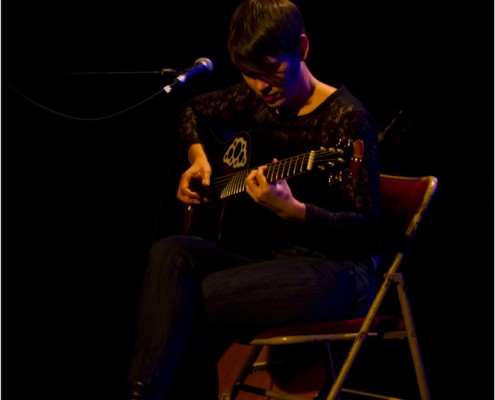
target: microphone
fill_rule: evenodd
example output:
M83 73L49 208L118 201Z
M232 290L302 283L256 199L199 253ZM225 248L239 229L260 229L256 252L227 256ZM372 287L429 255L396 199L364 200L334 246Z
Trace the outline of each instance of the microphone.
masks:
M180 72L174 80L174 82L164 87L164 91L169 94L176 85L182 85L191 77L199 73L206 73L208 76L214 70L214 66L211 60L203 57L196 60L192 66Z

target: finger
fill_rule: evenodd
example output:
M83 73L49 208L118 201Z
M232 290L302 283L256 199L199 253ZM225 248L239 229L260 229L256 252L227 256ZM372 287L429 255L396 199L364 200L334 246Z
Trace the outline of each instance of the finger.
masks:
M263 185L267 183L268 182L265 175L264 174L265 168L259 168L256 173L255 178L258 185L263 184Z
M190 201L200 199L200 196L198 192L192 190L187 186L181 186L179 189L179 193L182 199L187 201L190 200Z

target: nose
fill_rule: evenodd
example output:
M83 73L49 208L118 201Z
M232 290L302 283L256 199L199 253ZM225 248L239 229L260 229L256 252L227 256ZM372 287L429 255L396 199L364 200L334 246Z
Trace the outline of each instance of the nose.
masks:
M267 88L271 87L270 86L270 84L265 80L261 78L256 78L255 81L255 89L261 93L267 91Z

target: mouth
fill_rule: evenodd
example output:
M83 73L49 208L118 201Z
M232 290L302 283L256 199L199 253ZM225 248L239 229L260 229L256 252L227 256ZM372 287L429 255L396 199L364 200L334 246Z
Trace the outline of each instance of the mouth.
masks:
M275 94L271 95L262 95L261 97L263 101L270 104L276 102L278 100L279 96Z

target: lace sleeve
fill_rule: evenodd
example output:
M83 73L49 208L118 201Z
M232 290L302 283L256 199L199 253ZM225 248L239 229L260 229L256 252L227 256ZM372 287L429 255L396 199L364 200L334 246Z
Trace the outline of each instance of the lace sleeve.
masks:
M198 95L190 99L181 110L179 114L179 132L181 143L187 149L191 144L201 142L199 134L204 125L226 124L230 121L242 121L248 110L250 104L253 105L253 93L246 84L243 82L228 88Z

